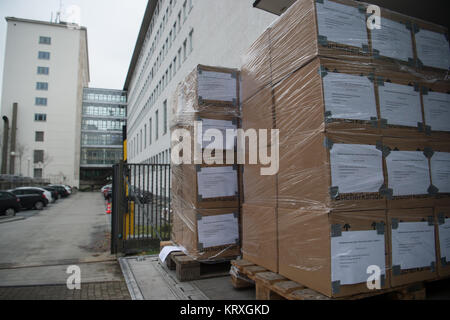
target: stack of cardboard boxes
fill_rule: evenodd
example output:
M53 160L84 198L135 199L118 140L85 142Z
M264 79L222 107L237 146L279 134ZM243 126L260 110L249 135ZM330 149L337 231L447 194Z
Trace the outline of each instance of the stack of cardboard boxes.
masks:
M374 290L366 284L371 275L379 274L379 288L388 288L450 275L450 265L445 258L450 256L450 97L450 84L446 78L450 62L449 44L446 29L396 13L381 9L381 29L368 29L367 4L348 0L299 0L265 31L249 50L242 71L242 124L244 129L278 129L280 138L280 171L274 176L261 176L259 165L244 165L243 248L244 258L331 297L341 297Z
M240 252L240 184L241 176L238 165L226 165L226 156L232 154L231 159L235 159L235 141L215 141L213 136L208 136L208 129L220 130L225 137L226 129L236 130L240 125L239 88L239 72L235 70L202 66L198 66L178 87L171 103L173 117L171 125L174 139L172 149L178 148L181 163L172 163L172 197L173 219L172 240L178 245L183 247L188 255L198 261L215 261L238 256ZM216 164L218 156L224 157L222 164ZM179 142L185 143L185 149L181 148ZM187 156L190 148L191 156Z

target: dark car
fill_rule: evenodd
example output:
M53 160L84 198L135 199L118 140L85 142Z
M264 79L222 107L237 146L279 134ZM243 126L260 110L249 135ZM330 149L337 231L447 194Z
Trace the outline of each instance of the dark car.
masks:
M51 187L47 186L48 187L41 187L44 189L50 192L51 192L53 198L57 200L61 198L61 196L55 187Z
M36 189L20 189L8 190L12 193L18 197L20 201L21 208L28 209L34 209L41 210L47 205L49 201L46 197L43 191L40 191Z
M2 191L0 191L0 213L1 215L14 216L19 210L20 212L20 200L17 196L10 192Z
M54 185L50 185L46 187L50 187L56 189L56 190L60 196L60 197L65 198L69 196L69 192L62 186Z

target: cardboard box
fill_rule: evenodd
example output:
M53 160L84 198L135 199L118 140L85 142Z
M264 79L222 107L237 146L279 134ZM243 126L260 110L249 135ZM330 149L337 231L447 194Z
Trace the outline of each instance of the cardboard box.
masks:
M417 208L413 209L394 209L388 210L388 226L389 242L391 257L390 276L392 288L393 287L437 278L436 265L435 228L434 212L432 208Z
M421 83L421 91L424 114L424 130L425 134L435 140L450 141L450 82L437 80L438 79L434 77Z
M172 165L172 185L177 184L183 186L174 196L178 196L182 207L188 209L208 209L231 208L239 208L239 200L240 186L238 171L241 169L236 165L232 166L222 165Z
M430 147L432 151L430 161L430 170L431 174L432 186L435 198L434 203L435 206L450 206L450 179L449 175L450 169L450 140L432 140L430 143Z
M190 120L197 113L202 112L226 115L239 116L240 93L240 74L238 70L218 67L213 67L198 65L196 69L189 74L184 81L179 84L177 91L177 97L172 99L175 122L183 124Z
M270 207L263 207L244 204L242 214L242 227L243 231L242 236L242 248L243 258L267 269L274 272L278 272L278 252L277 241L278 237L277 216L277 209Z
M278 204L280 208L285 208L309 210L334 210L347 211L370 210L382 210L386 208L382 151L376 148L381 142L381 137L374 135L325 134L321 133L305 134L297 133L280 145L280 167L278 189Z
M270 27L266 29L247 51L243 59L243 64L241 69L242 85L242 100L244 104L249 98L254 96L258 91L272 83L272 75L270 54L271 46L270 37L271 29Z
M370 265L378 266L380 271L386 277L381 277L380 288L387 288L389 283L388 274L386 268L389 264L388 247L385 229L386 225L386 210L372 211L342 212L340 213L323 211L295 210L279 209L279 262L280 274L309 288L331 297L343 297L365 292L372 292L367 285L368 277L367 270Z
M275 84L308 63L317 56L330 57L342 60L354 60L361 61L365 58L370 64L369 39L366 24L366 8L364 3L348 0L326 0L322 1L310 0L300 0L295 3L274 23L270 34L271 42L272 82Z
M381 134L385 137L396 137L421 138L425 138L423 114L421 99L419 78L411 73L407 72L400 72L388 71L389 67L385 63L375 70L375 84L377 95L377 101L380 112L380 120Z
M434 195L431 186L431 182L429 164L429 158L432 154L431 144L427 139L383 138L383 144L386 177L385 178L388 188L389 198L387 202L388 209L405 208L425 208L433 207L434 203Z
M450 207L435 207L435 217L437 222L436 229L436 237L437 259L438 263L437 265L438 273L439 277L450 277Z
M381 64L390 71L395 71L407 68L407 69L414 70L415 65L412 26L411 17L389 10L381 8L381 29L374 29L370 31L371 45L374 66Z
M419 71L422 72L430 71L438 73L441 79L444 79L445 75L447 74L450 67L450 54L448 33L448 29L442 26L427 22L414 18L411 19L413 25L414 41L416 64Z
M345 62L333 59L317 58L279 83L274 88L274 96L276 108L276 125L283 137L283 132L289 131L289 133L315 131L319 130L329 132L347 132L353 134L379 134L378 115L374 83L374 69L359 63Z
M174 207L172 240L178 245L184 247L187 251L188 255L196 260L201 261L213 260L215 261L228 258L232 258L240 255L239 215L239 208L215 209L198 210L192 209L185 209L180 211Z

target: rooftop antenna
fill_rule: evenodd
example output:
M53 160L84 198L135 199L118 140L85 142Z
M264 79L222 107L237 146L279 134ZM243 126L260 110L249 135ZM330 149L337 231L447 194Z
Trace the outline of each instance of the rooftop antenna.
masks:
M56 14L55 23L59 23L61 22L62 6L62 0L60 0L59 10L58 10Z

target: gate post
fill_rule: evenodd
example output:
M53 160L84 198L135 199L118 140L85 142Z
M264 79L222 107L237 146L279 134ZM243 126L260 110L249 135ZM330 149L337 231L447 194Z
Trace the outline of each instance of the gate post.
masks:
M124 163L122 160L120 163L113 166L113 180L112 197L111 238L111 254L115 254L122 251L123 247L123 222L124 216L126 209L126 200L124 186Z

